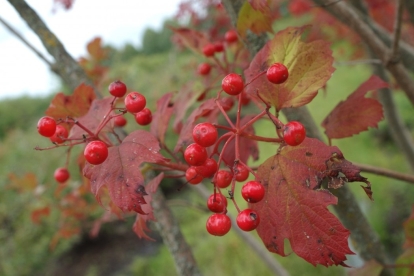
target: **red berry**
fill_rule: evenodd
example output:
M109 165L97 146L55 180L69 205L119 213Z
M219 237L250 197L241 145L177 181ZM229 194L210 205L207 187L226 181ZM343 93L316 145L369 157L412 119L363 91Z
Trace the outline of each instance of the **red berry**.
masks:
M151 109L145 108L143 110L135 114L135 118L136 122L140 125L147 125L151 123L152 121L152 114L150 110Z
M62 183L66 182L69 179L70 175L67 169L62 167L61 168L57 168L54 173L54 177L57 182Z
M127 111L131 113L137 113L141 111L145 108L146 104L146 98L141 94L137 92L130 92L126 97L124 101Z
M224 170L220 170L217 172L216 179L216 186L220 188L225 188L229 186L232 181L233 177L233 175L231 172Z
M286 81L289 75L288 70L285 65L284 65L280 63L275 63L269 67L266 74L268 80L273 83L276 84L280 84Z
M66 128L61 125L57 125L56 128L56 130L53 136L50 137L50 140L54 143L60 144L63 143L68 136L68 132Z
M38 133L42 135L42 136L49 137L53 136L56 130L56 122L54 118L47 116L43 116L45 117L40 118L37 124L37 127Z
M188 146L184 152L184 158L189 165L194 166L200 166L204 164L204 163L207 159L207 153L206 149L198 144L194 143Z
M264 186L260 183L256 181L250 181L243 185L241 192L242 196L247 202L252 203L256 203L260 201L264 198L265 192Z
M196 168L194 166L190 166L186 171L185 176L187 181L191 184L199 184L203 180L203 176L197 172Z
M242 78L240 75L233 73L229 73L222 81L222 88L227 94L232 95L236 95L240 94L243 90L244 86L244 83Z
M111 95L115 96L116 97L123 97L125 94L127 90L127 89L126 85L122 82L118 80L113 82L109 85L108 89Z
M214 145L218 137L218 133L216 128L210 123L198 123L193 129L192 135L195 142L200 145L204 147L208 147Z
M224 50L224 46L222 42L216 42L215 44L214 42L215 52L223 52Z
M103 142L98 140L96 141L92 141L87 144L84 151L84 156L87 161L91 164L96 165L103 163L107 158L108 156L108 150L107 145Z
M296 146L302 143L306 137L306 131L303 125L300 122L294 121L293 121L286 123L283 129L284 135L284 140L288 145L292 146Z
M246 231L251 231L255 229L256 229L260 222L260 218L256 211L255 211L251 209L245 209L239 213L236 219L237 224L241 230Z
M244 165L240 164L237 164L235 169L234 172L235 177L236 181L241 182L246 181L249 176L249 172L248 168Z
M207 206L209 210L215 213L222 213L226 210L227 206L227 200L222 194L216 193L211 195L210 196L207 201Z
M115 126L122 127L126 125L127 123L127 121L123 115L119 115L119 116L114 117L114 122Z
M198 66L197 70L198 74L203 75L208 75L210 73L211 69L211 65L207 63L202 63Z
M234 30L230 30L225 33L225 37L224 37L227 43L232 43L237 41L238 40L238 36L236 31Z
M217 163L214 159L208 158L207 158L203 165L199 166L195 166L196 169L199 174L206 178L212 177L217 171L218 167Z
M222 236L226 234L230 231L231 227L231 221L229 217L227 215L223 214L212 214L208 219L206 224L206 228L208 232L212 235L217 236Z
M214 44L209 43L205 45L202 49L203 54L207 57L209 57L214 56L215 52L215 48Z
M222 98L221 98L220 102L222 106L224 111L229 111L233 107L234 103L233 97L224 97Z

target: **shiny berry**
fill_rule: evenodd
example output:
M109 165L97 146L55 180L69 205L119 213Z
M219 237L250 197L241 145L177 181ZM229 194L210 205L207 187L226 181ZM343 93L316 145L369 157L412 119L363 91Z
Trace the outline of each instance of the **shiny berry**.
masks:
M198 144L194 143L188 146L184 152L184 158L189 165L194 166L200 166L204 164L204 163L207 159L207 153L206 149Z
M234 168L234 173L236 181L241 182L246 181L249 176L249 172L248 168L244 165L240 164L237 164L235 170Z
M146 104L146 98L141 94L137 92L131 92L125 97L124 104L125 102L125 106L128 112L133 113L137 113L141 111L145 108Z
M288 145L292 146L296 146L302 143L306 137L306 131L303 125L299 122L295 121L291 121L284 125L283 131L284 135L284 140Z
M211 65L207 63L202 63L198 66L197 71L197 73L201 75L208 75L210 73L211 69Z
M67 169L62 167L61 168L57 168L54 173L54 177L57 182L62 183L66 182L70 177L70 175Z
M127 89L126 85L122 82L118 80L113 82L109 85L108 89L111 95L115 96L116 97L123 97L125 94L127 90Z
M222 213L226 210L227 206L227 200L222 194L216 193L211 195L210 196L207 201L207 206L209 210L215 213Z
M205 45L202 49L203 54L207 57L209 57L214 56L215 52L215 48L214 44L209 43Z
M264 198L265 192L264 186L260 183L256 181L250 181L243 185L241 192L242 196L247 202L252 203L256 203L260 201Z
M285 65L284 65L280 63L275 63L269 67L266 74L268 80L273 83L275 84L279 84L284 83L287 79L289 75L288 70Z
M135 114L135 118L136 122L140 125L147 125L151 123L152 121L152 114L150 110L151 109L145 108L143 110Z
M243 80L241 76L235 73L229 73L222 81L222 88L227 94L232 95L236 95L240 94L243 90L244 86L244 84Z
M260 222L260 218L256 211L255 211L251 209L245 209L239 213L236 219L237 224L241 230L246 231L251 231L255 229L256 229Z
M212 177L217 171L218 167L217 163L214 159L208 158L207 158L203 165L199 166L195 166L196 169L199 174L206 178Z
M218 133L216 128L210 123L198 123L193 129L192 135L195 142L200 145L204 147L208 147L214 145L218 137Z
M38 133L42 135L42 136L49 137L53 136L56 130L56 122L54 118L47 116L43 116L45 117L40 118L37 124L37 127Z
M231 183L232 181L233 175L231 172L224 170L220 170L217 172L216 179L216 186L220 188L224 188L228 187Z
M126 125L127 123L127 121L123 115L119 115L119 116L114 117L114 122L115 126L120 127L122 127Z
M63 143L68 136L68 132L66 128L61 125L57 125L56 128L56 130L53 136L50 137L51 142L59 144Z
M226 32L224 37L226 42L228 43L232 43L237 41L238 40L238 36L236 31L234 30L230 30Z
M84 151L84 156L87 161L88 162L93 165L97 165L102 163L107 159L108 155L108 150L107 145L103 142L98 140L96 141L92 141L87 144Z
M206 228L208 232L212 235L217 236L222 236L226 234L230 231L231 227L231 221L229 217L227 215L223 214L212 214L208 219L206 224Z
M194 166L190 166L186 171L185 175L187 182L188 182L195 185L201 183L203 179L203 176L197 172L196 168Z

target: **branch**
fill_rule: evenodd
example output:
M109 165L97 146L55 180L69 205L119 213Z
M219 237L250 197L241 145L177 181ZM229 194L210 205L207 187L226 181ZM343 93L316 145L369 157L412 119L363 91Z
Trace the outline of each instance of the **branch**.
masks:
M414 175L407 174L401 173L387 169L369 165L356 163L353 162L353 164L361 169L361 171L374 174L383 176L407 182L411 184L414 184Z
M399 59L399 44L401 33L402 21L403 11L404 5L403 0L398 0L397 3L396 16L394 24L394 32L393 30L394 35L390 56L390 60L391 62L396 61Z

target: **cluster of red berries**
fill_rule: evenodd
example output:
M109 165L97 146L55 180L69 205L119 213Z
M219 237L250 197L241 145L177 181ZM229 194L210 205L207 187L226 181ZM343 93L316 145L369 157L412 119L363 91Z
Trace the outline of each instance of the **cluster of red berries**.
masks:
M37 128L39 133L43 136L48 137L57 147L65 142L69 142L68 146L83 143L87 143L84 150L84 156L87 162L93 165L98 165L103 163L108 157L108 149L109 145L98 137L99 131L95 134L89 131L90 136L76 139L68 139L69 134L68 131L61 123L68 123L79 124L79 122L73 119L71 120L65 120L61 119L57 120L48 116L44 116L38 121ZM128 112L134 115L136 122L140 125L147 125L151 123L152 119L152 114L150 109L146 108L146 98L141 94L137 92L131 92L126 95L127 89L126 85L120 81L114 81L109 86L109 93L116 98L121 98L125 96L124 102L125 106L124 109L112 106L110 111L116 109L121 111L122 113L114 115L111 118L116 126L120 127L125 126L127 122L123 114ZM54 176L55 180L60 183L64 183L71 177L66 167L62 167L55 170ZM70 142L76 140L83 140L80 142L72 143Z

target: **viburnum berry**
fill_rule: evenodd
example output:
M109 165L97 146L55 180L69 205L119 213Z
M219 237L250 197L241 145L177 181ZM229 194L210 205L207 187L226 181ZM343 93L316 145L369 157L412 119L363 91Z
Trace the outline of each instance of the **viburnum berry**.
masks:
M60 167L62 168L57 168L54 173L54 177L57 182L62 183L66 182L70 177L70 174L66 168Z
M127 90L127 89L126 85L122 82L118 80L113 82L109 85L108 89L111 95L115 96L116 97L123 97L125 94Z
M211 65L207 63L202 63L198 66L197 70L198 74L203 75L208 75L210 73L211 69Z
M269 67L266 73L267 79L271 82L275 84L280 84L285 82L288 78L289 74L288 70L285 65L284 65L280 63L275 63Z
M45 117L40 118L37 124L37 127L38 133L42 135L42 136L49 137L53 136L56 130L56 122L54 118L47 116L43 116Z
M215 44L214 42L215 52L223 52L224 50L224 46L222 42L216 42Z
M59 144L63 143L68 136L68 132L66 128L65 127L61 125L58 125L57 124L55 133L50 138L51 142Z
M128 112L133 113L137 113L141 111L145 108L146 104L146 98L141 94L137 92L131 92L125 97L124 104L125 102L125 106Z
M241 192L242 196L247 202L252 203L256 203L260 201L264 198L265 192L264 186L260 183L257 181L250 181L243 185Z
M246 181L249 176L249 171L247 167L245 165L241 164L237 164L235 170L234 168L234 173L236 181L241 182Z
M223 214L212 214L208 219L206 223L206 228L208 232L212 235L217 236L222 236L226 234L230 231L231 227L231 221L229 217L227 215Z
M232 95L236 95L240 94L243 90L244 86L244 84L243 80L241 76L235 73L231 73L222 79L222 88L227 94Z
M119 115L119 116L114 117L114 122L115 126L122 127L126 125L127 123L127 121L123 115Z
M193 129L192 134L194 141L198 144L204 147L208 147L214 145L218 137L218 133L216 128L210 123L204 122L206 123L200 123L196 125Z
M227 206L227 200L223 195L219 193L211 194L207 201L207 206L209 210L215 213L222 213L226 210Z
M217 163L214 159L208 158L207 158L203 165L199 166L195 166L196 171L204 177L207 178L212 177L217 171L218 167Z
M97 140L96 141L92 141L87 144L84 150L84 156L85 158L90 164L97 165L102 163L107 159L108 155L108 150L107 146L104 142Z
M236 31L234 30L230 30L226 32L224 37L226 42L228 43L232 43L237 41L238 40L238 36Z
M152 114L150 110L151 109L145 108L143 110L135 114L135 118L136 122L140 125L147 125L151 123L152 121Z
M196 168L194 166L190 166L186 171L185 175L187 182L188 182L195 185L201 183L203 179L203 176L197 172Z
M214 56L215 52L215 48L214 44L210 43L209 43L204 46L203 45L202 51L205 56L208 57Z
M224 188L228 187L231 183L233 176L234 175L230 172L225 170L219 170L217 173L216 177L216 181L215 185L220 188Z
M287 144L291 146L296 146L302 143L306 137L306 131L304 126L299 122L295 121L291 121L284 125L283 130L283 134L284 134L283 138L286 143Z
M233 97L224 97L220 99L220 103L222 106L223 110L227 112L227 111L231 110L231 109L234 105L234 101Z
M260 218L256 211L255 211L251 209L245 209L239 213L236 219L236 220L238 227L244 231L251 231L255 229L256 229L260 222Z
M188 146L184 152L184 158L189 165L194 166L202 166L207 159L208 156L205 148L196 143L193 143Z

